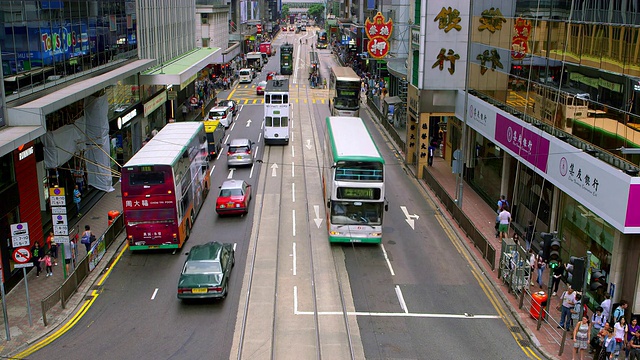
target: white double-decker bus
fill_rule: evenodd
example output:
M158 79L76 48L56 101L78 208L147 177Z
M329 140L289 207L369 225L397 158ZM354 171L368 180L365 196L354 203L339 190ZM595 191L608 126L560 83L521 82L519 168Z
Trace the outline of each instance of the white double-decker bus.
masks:
M353 242L380 243L382 236L383 213L389 209L385 196L385 163L362 119L354 117L327 117L326 122L323 181L326 204L329 242Z
M278 78L268 81L264 93L264 114L263 135L265 144L288 144L289 142L291 123L291 106L289 102L289 79Z

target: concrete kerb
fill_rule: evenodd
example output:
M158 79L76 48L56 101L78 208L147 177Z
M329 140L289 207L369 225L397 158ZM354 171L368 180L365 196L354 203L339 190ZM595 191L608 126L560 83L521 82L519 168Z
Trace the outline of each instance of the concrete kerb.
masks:
M464 240L458 231L453 231L458 240L465 248L467 252L481 271L482 275L487 279L493 288L494 292L498 294L501 300L507 307L512 315L519 325L525 332L538 351L548 359L557 359L554 355L550 354L543 348L535 335L522 320L518 311L511 303L491 275L489 277L484 269L485 264L478 259L474 254L470 243ZM446 220L448 225L453 229L456 229L457 224L446 209L444 211L440 201L434 195L429 187L422 181L418 181L418 183L429 197L432 202L438 205L437 209L443 216ZM374 120L374 124L379 131L399 154L403 154L394 142L390 139L385 130ZM416 175L415 170L403 163L402 165L406 173L411 173L415 179ZM371 119L375 119L374 115L366 104L361 106L367 112Z
M124 231L122 231L106 252L105 255L76 292L67 303L66 307L59 315L52 319L51 323L56 325L51 325L45 328L45 330L32 339L27 340L25 344L18 346L11 354L8 358L13 358L13 355L23 352L44 339L67 325L68 320L74 316L84 302L86 297L93 289L96 283L101 277L107 267L111 265L125 242L126 237ZM42 316L38 319L42 322Z

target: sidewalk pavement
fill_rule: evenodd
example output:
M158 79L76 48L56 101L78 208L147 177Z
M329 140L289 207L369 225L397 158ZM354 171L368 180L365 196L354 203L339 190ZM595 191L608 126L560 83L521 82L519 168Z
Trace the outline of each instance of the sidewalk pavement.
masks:
M526 332L530 340L543 355L551 359L571 359L573 348L572 333L567 333L563 355L558 357L562 335L561 329L557 329L557 323L560 318L560 312L556 310L561 295L566 286L561 284L557 296L550 296L550 315L553 319L548 323L543 321L540 330L536 330L537 321L529 315L530 306L526 300L522 309L518 309L519 300L514 294L509 292L509 288L498 276L498 272L501 247L501 240L495 237L495 222L496 216L495 207L487 204L481 196L464 181L463 212L496 250L496 270L491 270L490 265L483 259L482 254L468 237L431 190L424 180L418 179L422 187L428 192L435 203L441 205L442 213L459 236L470 253L474 255L476 262L501 298L520 325ZM452 173L451 168L445 159L435 156L432 167L426 168L436 180L447 192L451 197L455 199L456 181L456 175ZM547 292L548 286L548 281L544 281L543 288L539 289L537 285L530 288L531 292L543 291ZM407 166L415 178L417 173L415 166ZM369 112L371 119L377 119L367 105L363 105ZM404 159L404 155L394 142L390 142ZM584 359L592 359L594 355L584 352ZM546 268L542 279L549 279L549 274Z
M10 357L29 348L62 327L72 317L77 313L80 307L90 300L86 295L90 295L96 283L110 266L113 259L119 252L125 240L124 230L110 247L95 269L91 272L68 301L64 310L59 302L47 312L48 326L44 326L41 307L41 301L55 291L64 282L64 255L59 248L57 266L53 266L53 276L47 277L44 268L40 276L36 277L35 269L29 271L27 277L32 322L30 326L27 305L25 280L22 280L5 296L10 340L6 341L5 318L0 315L0 357ZM88 203L81 209L82 215L79 219L70 219L69 229L75 228L82 232L88 224L98 239L105 232L108 226L108 212L112 210L122 211L120 183L116 183L112 192L106 193L102 192L99 200ZM200 120L203 113L194 111L188 114L187 121ZM86 256L85 246L77 243L78 257L78 262ZM222 91L218 93L219 99L226 98L228 91ZM206 111L214 105L212 99L205 107Z

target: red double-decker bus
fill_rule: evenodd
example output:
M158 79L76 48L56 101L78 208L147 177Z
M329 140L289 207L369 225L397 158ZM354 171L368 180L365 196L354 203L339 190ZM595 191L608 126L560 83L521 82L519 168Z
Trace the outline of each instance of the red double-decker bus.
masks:
M130 250L160 249L181 248L190 235L190 231L210 188L210 174L207 159L207 142L203 122L169 123L133 156L123 167L121 177L121 185L124 221Z

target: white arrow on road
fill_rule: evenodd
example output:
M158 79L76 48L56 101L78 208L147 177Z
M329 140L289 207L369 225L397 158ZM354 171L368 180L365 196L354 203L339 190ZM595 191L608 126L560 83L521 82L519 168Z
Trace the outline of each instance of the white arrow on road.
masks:
M411 228L415 230L415 220L419 219L419 215L415 214L409 214L407 208L404 206L400 206L401 209L406 218L406 222L408 223Z
M250 127L250 125L252 121L249 119L247 121L246 127Z
M233 173L234 175L235 168L231 168L230 167L229 172L227 179L232 179L233 177Z
M311 147L311 140L307 140L306 148L307 147L310 151Z
M276 163L275 163L271 166L272 172L271 176L274 177L278 176L276 171L278 167Z
M320 218L319 209L320 208L319 205L314 205L314 209L315 215L314 221L316 224L318 228L319 228L322 222L322 218Z

